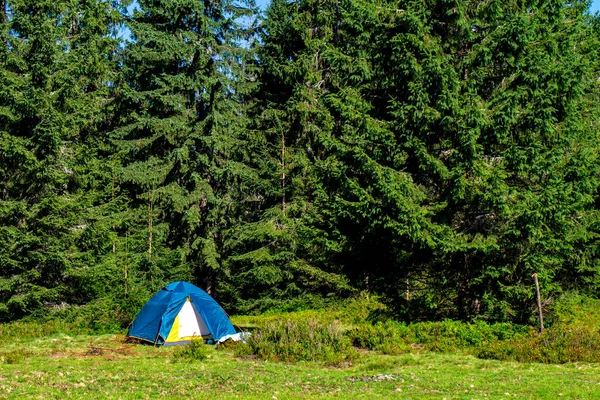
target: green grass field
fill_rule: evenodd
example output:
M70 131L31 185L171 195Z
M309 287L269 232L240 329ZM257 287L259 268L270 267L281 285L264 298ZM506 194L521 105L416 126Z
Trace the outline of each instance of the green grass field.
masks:
M120 399L163 398L194 398L227 399L231 398L270 399L332 398L349 399L398 398L467 399L499 398L593 399L600 398L600 366L596 364L564 364L560 365L526 364L479 359L464 353L444 354L424 352L391 356L366 351L352 364L334 368L311 362L290 364L236 358L230 350L216 350L211 346L208 357L205 361L176 360L173 356L174 348L155 348L151 346L124 344L120 335L82 336L55 335L50 337L9 340L0 344L0 398L109 398Z

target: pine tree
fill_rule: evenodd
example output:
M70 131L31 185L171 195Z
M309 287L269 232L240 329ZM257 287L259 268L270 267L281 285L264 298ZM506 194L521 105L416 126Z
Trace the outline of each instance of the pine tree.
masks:
M133 35L123 53L117 110L117 127L111 135L119 151L122 168L119 191L130 199L129 234L137 239L131 251L137 259L135 268L139 278L157 288L168 280L186 279L205 287L214 296L217 281L228 273L223 265L225 234L235 221L239 198L240 176L244 173L243 163L235 161L243 159L243 97L248 83L242 69L251 51L240 44L252 33L241 25L253 11L251 7L226 1L208 2L194 0L165 2L141 1L128 25Z
M261 46L258 52L258 75L259 85L251 115L255 137L253 150L256 154L252 164L257 180L248 188L253 207L246 211L244 221L240 228L235 247L236 256L231 259L234 281L240 299L238 307L245 312L263 310L274 306L285 307L303 307L321 302L320 297L345 294L353 291L339 269L329 262L328 254L339 250L337 243L318 223L324 217L316 205L322 187L316 178L317 164L321 162L321 148L333 126L334 120L323 101L327 90L326 75L323 70L321 51L325 50L337 17L334 4L318 4L311 2L291 2L274 0L269 7L262 27Z
M233 311L256 312L273 307L301 308L363 291L380 295L400 317L408 320L447 318L528 321L533 297L531 274L538 273L545 299L572 289L597 297L599 217L600 17L589 15L587 2L545 1L403 1L345 0L337 2L273 0L262 22L257 17L253 2L183 0L124 2L113 0L0 0L0 320L9 320L69 304L126 298L129 305L140 303L169 280L187 279L205 288ZM136 10L130 16L124 7L134 4Z
M113 6L110 2L38 1L17 0L2 3L1 23L3 44L0 56L0 173L3 177L0 187L0 270L1 319L20 317L45 307L72 301L69 295L72 276L78 264L73 259L78 238L86 228L86 211L94 202L94 173L88 169L94 143L93 135L100 121L98 116L105 97L107 65L106 55L113 44L109 34L113 26Z
M531 274L540 273L547 296L569 289L596 290L598 271L592 259L597 235L595 201L598 185L597 130L593 126L598 114L590 99L598 99L598 87L593 82L598 73L598 36L593 32L585 3L570 3L558 1L524 5L510 4L483 8L475 20L471 22L473 34L470 57L456 66L466 79L461 91L469 97L463 101L461 119L469 129L469 137L459 138L473 150L456 165L453 192L454 222L471 235L484 234L494 240L494 246L485 250L464 252L463 282L458 294L467 298L465 312L476 313L484 309L497 318L516 318L522 321L530 315L526 305L533 297Z
M593 124L598 109L591 105L597 94L596 36L585 5L560 2L542 4L433 2L392 2L348 1L326 7L308 0L291 3L273 1L267 21L261 60L267 72L261 75L265 125L283 131L286 148L295 148L300 171L285 170L288 181L298 184L287 188L303 207L294 222L298 232L309 233L310 237L295 235L296 249L306 247L309 251L293 255L312 264L316 259L324 272L341 268L355 287L384 294L392 306L406 318L472 317L483 314L491 318L525 320L529 317L530 277L534 271L542 274L546 293L591 285L599 276L590 254L594 254L597 178L597 139ZM267 133L272 171L277 171L275 151L280 138Z

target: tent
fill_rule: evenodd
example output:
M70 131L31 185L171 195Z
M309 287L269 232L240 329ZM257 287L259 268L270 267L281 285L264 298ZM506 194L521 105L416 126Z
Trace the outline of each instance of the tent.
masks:
M173 345L186 343L196 336L217 341L224 336L235 334L236 331L225 312L214 299L205 292L192 284L180 281L171 283L163 288L148 301L138 314L128 330L127 339L138 339L158 345Z

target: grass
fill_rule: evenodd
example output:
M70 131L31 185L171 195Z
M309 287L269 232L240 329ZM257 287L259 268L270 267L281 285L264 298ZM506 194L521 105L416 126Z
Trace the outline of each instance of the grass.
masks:
M342 367L328 367L321 363L301 362L290 364L235 357L232 350L216 350L209 346L204 360L174 361L175 347L156 348L149 346L124 344L120 335L80 336L55 335L16 342L6 341L0 345L0 354L19 354L12 363L0 362L0 398L115 398L125 399L156 398L275 399L334 398L345 399L402 398L468 399L499 398L565 398L590 399L600 397L600 365L581 363L554 365L521 363L479 359L465 353L442 354L431 352L408 353L396 356L364 351L358 360Z
M347 302L344 306L328 309L234 317L234 324L254 328L248 345L224 345L219 349L196 342L188 346L159 348L123 343L123 335L106 334L112 330L100 330L93 334L93 326L60 320L17 322L0 326L0 332L7 340L0 343L0 399L55 398L133 399L146 398L285 399L323 398L352 399L418 398L447 399L557 399L600 399L600 364L581 361L600 361L600 318L597 312L600 301L586 299L575 295L561 300L549 315L550 327L544 335L538 335L533 328L506 324L462 323L454 321L403 323L391 321L369 323L370 314L383 309L376 301L365 299Z

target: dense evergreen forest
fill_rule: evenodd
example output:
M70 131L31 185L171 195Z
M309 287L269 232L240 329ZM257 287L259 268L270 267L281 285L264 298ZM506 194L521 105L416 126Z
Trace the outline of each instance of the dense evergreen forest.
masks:
M589 12L589 2L558 0L274 0L263 14L251 0L0 0L0 322L96 303L137 307L167 282L184 279L204 288L230 312L247 313L314 306L354 296L377 295L399 319L414 320L450 318L526 322L535 310L532 273L538 273L545 301L568 291L598 297L600 283L600 17Z

